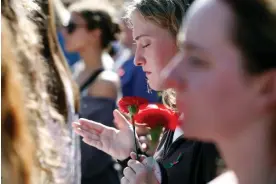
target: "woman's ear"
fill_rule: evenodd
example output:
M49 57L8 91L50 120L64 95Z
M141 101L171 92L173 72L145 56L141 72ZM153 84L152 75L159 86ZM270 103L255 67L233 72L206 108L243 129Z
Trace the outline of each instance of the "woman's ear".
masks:
M263 104L264 110L269 111L273 109L271 108L275 108L276 104L276 70L272 70L263 74L258 81L258 88L257 88L259 95L261 98Z
M89 34L91 37L92 38L95 40L96 38L96 40L100 39L102 32L99 28L95 28L97 29L91 30L90 29Z
M275 112L275 110L274 110L276 106L276 71L275 69L273 70L270 72L269 72L271 76L270 77L271 88L270 91L271 89L270 94L270 100L268 100L269 102L269 108Z

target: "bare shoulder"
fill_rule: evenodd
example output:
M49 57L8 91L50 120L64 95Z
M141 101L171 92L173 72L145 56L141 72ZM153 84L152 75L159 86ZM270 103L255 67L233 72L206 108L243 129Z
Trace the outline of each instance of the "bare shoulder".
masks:
M234 172L232 171L228 171L226 172L215 178L215 179L208 183L209 184L238 184L238 181L236 176Z
M100 82L104 82L105 84L105 82L109 84L111 83L115 85L118 85L120 83L120 79L118 75L118 74L113 71L105 70L107 71L104 71L99 75L98 80Z
M71 67L73 78L76 79L77 79L84 70L85 69L85 65L83 61L81 60L79 61L72 65L74 66Z
M103 71L98 77L94 83L88 90L89 95L99 97L104 97L109 98L116 99L119 93L120 85L120 79L118 75L115 72L111 71Z

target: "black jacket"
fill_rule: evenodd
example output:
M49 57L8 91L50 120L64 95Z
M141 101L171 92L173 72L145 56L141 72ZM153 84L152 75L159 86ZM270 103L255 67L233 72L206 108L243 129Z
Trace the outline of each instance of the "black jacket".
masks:
M219 156L215 146L213 144L196 141L188 140L182 136L172 143L174 131L165 131L155 154L154 157L157 161L161 169L162 177L162 184L205 184L210 181L216 177L217 167L217 160ZM126 164L129 158L122 162L119 161L123 168L127 166Z
M172 131L166 131L157 149L157 154L156 152L155 157L161 169L162 177L162 184L205 184L210 181L216 176L217 166L217 160L219 156L215 146L212 144L189 140L181 136L174 142L171 144L174 132ZM162 150L162 146L164 146Z

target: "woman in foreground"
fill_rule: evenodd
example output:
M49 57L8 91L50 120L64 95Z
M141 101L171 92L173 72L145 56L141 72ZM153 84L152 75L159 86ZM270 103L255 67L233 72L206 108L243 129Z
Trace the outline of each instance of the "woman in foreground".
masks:
M3 30L2 34L4 43L2 59L4 75L1 77L4 81L3 90L5 108L3 108L3 131L4 141L2 145L5 151L3 155L4 169L3 178L6 183L41 183L78 184L80 180L79 140L75 133L71 130L71 124L67 123L73 121L78 110L78 92L74 91L74 84L70 76L69 70L57 44L56 33L54 24L53 1L19 1L7 0L1 2L2 6L2 19ZM11 88L14 90L13 94Z
M8 22L5 16L2 16L1 27L2 27L1 34L2 47L1 50L1 98L1 145L1 182L5 183L22 184L29 184L31 180L31 175L34 162L33 159L35 152L30 131L29 130L25 107L23 109L24 101L26 96L24 92L22 83L24 81L19 71L19 67L16 61L16 57L11 48L13 39L11 39L12 35L10 30L7 24Z
M228 172L215 179L212 184L222 183L257 184L272 184L276 183L276 97L276 9L275 1L247 0L197 0L190 9L178 38L182 50L163 71L163 76L166 86L175 88L177 93L177 106L181 112L185 107L185 121L181 126L187 137L216 142L228 167L234 172Z

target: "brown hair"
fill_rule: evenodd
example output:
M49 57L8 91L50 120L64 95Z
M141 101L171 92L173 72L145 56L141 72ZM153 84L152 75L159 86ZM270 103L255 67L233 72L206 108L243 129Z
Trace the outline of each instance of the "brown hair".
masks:
M31 172L33 168L34 146L33 147L32 137L28 128L28 123L26 113L24 106L25 94L23 89L24 83L20 74L17 62L16 61L16 57L12 51L11 32L7 24L6 18L2 16L1 26L2 28L1 37L2 41L1 70L1 97L2 101L1 104L1 125L2 129L1 133L1 141L2 179L2 183L25 184L29 184L31 180Z
M61 50L57 37L53 0L46 1L38 1L38 5L41 9L38 11L34 12L33 18L38 28L38 32L41 37L41 43L43 46L40 51L44 61L48 68L48 81L46 83L51 102L58 113L62 115L63 121L54 119L47 122L52 134L54 126L60 130L58 137L50 138L53 141L58 141L52 139L59 139L59 143L58 148L53 148L52 153L44 156L49 156L50 162L43 166L52 172L48 174L53 183L67 183L73 180L73 174L78 174L71 171L71 167L73 167L69 162L72 156L67 150L70 143L75 145L70 132L71 124L69 117L69 95L66 91L66 88L72 89L73 95L73 104L77 114L79 110L79 89L73 79L66 60ZM53 145L57 146L54 142ZM78 150L78 147L74 148Z
M276 0L241 0L224 0L230 7L234 14L235 19L232 36L235 44L241 51L244 58L243 62L243 66L248 74L254 76L261 75L272 70L276 70L276 4ZM276 103L273 108L274 108L274 121L272 125L272 137L273 135L272 147L274 150L272 153L275 158L276 152L276 148L275 144L276 140ZM275 159L275 165L276 163L276 157Z
M52 83L48 83L48 88L51 95L51 100L58 112L63 115L63 116L67 121L68 110L66 97L65 90L65 80L69 80L70 83L73 89L74 101L75 108L78 113L79 109L79 90L76 83L74 81L70 70L66 60L61 50L59 43L58 43L55 19L53 0L49 0L47 1L39 1L39 7L41 8L41 12L37 11L34 16L34 19L38 21L34 22L38 25L38 29L41 36L43 46L41 50L42 55L47 63L49 68L49 73L50 71L49 78Z

